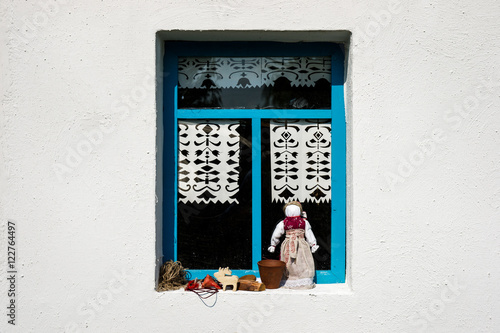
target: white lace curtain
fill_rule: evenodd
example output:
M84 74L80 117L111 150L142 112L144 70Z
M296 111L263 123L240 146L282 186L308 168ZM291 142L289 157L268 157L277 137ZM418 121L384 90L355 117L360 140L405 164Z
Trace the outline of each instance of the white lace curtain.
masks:
M180 88L205 88L209 87L226 88L239 88L260 87L264 85L271 86L279 78L283 77L289 80L292 86L312 86L321 79L331 82L331 57L325 57L180 57L178 61L178 76Z
M239 174L240 137L237 131L240 121L222 120L211 121L203 120L181 120L179 124L178 169L178 198L180 202L213 203L238 202L236 198L239 190L238 182Z
M274 202L286 202L290 200L297 200L303 202L329 202L331 198L331 125L330 120L277 120L270 122L272 198Z
M238 120L181 120L179 124L178 179L178 197L180 202L213 203L237 203L240 159L240 136L237 130L240 125ZM271 120L270 126L271 174L272 198L273 202L286 202L294 199L303 202L331 202L331 120Z

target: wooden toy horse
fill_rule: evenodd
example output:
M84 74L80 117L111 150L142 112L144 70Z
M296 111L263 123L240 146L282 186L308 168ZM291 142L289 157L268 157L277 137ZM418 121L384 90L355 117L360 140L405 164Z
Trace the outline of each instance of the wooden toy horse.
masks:
M231 271L228 267L224 268L219 267L219 271L215 273L214 274L214 275L217 279L223 286L223 290L225 291L227 286L231 284L233 291L237 291L238 280L238 276L234 275L231 275Z

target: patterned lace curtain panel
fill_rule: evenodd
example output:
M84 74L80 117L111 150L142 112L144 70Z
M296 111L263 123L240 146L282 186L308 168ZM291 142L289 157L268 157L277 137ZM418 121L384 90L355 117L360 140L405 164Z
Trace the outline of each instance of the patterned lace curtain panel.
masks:
M274 120L270 122L272 195L273 202L287 202L291 200L296 200L302 202L330 202L331 198L331 120Z
M234 203L238 203L236 198L239 190L238 182L239 178L240 134L236 131L240 125L239 121L223 120L208 121L204 120L181 120L179 124L178 179L178 201L184 203L192 202L199 203Z
M179 57L178 69L179 88L205 88L214 86L220 88L249 88L274 85L275 81L279 78L285 77L291 82L291 86L313 86L318 80L323 79L331 84L331 57L326 57Z
M239 121L231 120L180 120L179 124L178 179L178 192L179 202L214 203L237 203L240 156L240 136L238 132ZM331 120L271 120L270 125L272 201L283 203L293 199L303 202L331 202Z

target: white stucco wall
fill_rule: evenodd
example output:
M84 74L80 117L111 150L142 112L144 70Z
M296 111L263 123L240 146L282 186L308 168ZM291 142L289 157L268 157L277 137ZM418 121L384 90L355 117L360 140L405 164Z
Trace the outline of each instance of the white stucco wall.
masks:
M376 1L340 0L330 1L147 1L26 1L5 0L0 5L1 80L0 145L0 206L1 332L422 332L495 332L500 330L500 183L499 164L500 10L499 1L434 1L426 0ZM259 30L253 38L277 38L262 31L326 31L322 34L296 36L310 38L344 39L337 31L351 31L346 89L348 140L348 229L347 284L322 287L311 292L221 293L214 308L205 307L192 293L157 293L154 289L158 252L155 210L157 98L154 85L158 46L170 30L218 30L220 38L232 38L222 30ZM17 326L7 324L7 220L17 222Z

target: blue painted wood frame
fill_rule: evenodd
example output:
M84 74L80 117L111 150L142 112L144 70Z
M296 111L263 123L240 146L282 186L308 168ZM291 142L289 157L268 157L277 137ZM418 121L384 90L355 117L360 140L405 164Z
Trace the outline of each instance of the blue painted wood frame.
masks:
M225 118L238 119L244 118L252 120L252 170L261 170L261 160L260 147L262 119L288 118L331 119L332 125L332 169L331 236L331 270L316 270L316 283L345 283L346 251L346 133L344 95L344 54L338 44L317 42L313 43L247 42L210 42L166 41L165 45L164 68L164 134L163 189L163 260L177 260L177 138L177 120L186 118L199 119L221 119ZM179 56L332 56L331 110L266 110L233 109L229 110L213 109L177 109L177 60ZM252 229L252 268L248 270L233 270L233 274L239 275L254 274L259 277L257 262L261 260L261 172L252 172L252 214L253 218ZM213 275L216 270L191 270L192 277L203 277L207 274Z

